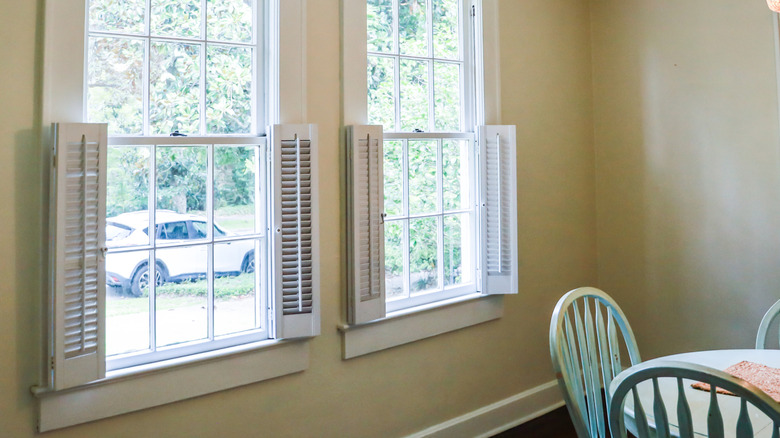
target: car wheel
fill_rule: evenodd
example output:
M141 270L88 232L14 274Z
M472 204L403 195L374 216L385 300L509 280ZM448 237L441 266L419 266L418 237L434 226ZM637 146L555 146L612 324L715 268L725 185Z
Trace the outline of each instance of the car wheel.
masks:
M148 288L150 281L150 275L148 265L142 265L136 272L131 281L131 295L138 297L142 296L146 291L148 294ZM165 283L165 277L164 269L158 264L155 273L155 284L157 288Z
M245 255L241 267L241 273L251 273L255 271L255 263L254 250Z

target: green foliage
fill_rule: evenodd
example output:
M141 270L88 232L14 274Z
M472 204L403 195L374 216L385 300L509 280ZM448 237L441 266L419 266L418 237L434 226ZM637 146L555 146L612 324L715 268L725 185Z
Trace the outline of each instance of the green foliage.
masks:
M200 2L189 0L151 0L151 26L153 34L175 37L196 37L200 35L201 6Z
M207 149L203 147L157 147L157 208L173 210L182 213L190 211L204 211L206 206L206 179Z
M157 206L161 209L168 209L182 213L194 211L206 211L206 147L157 147ZM110 147L108 154L107 216L111 217L123 213L148 209L149 177L149 147ZM255 191L256 146L233 147L227 146L217 146L214 153L215 169L215 208L222 214L253 214Z
M247 48L216 46L208 47L206 102L207 132L212 133L249 133L251 128L251 115L252 69L252 50Z
M166 135L177 130L189 134L198 133L200 129L200 109L198 104L200 97L200 45L191 44L160 42L155 42L151 44L150 76L150 111L149 120L151 134Z
M134 39L102 37L89 38L88 57L88 88L87 109L90 122L107 122L109 134L141 134L143 130L142 122L143 114L142 92L143 88L142 76L144 47L142 41Z
M149 147L108 147L107 170L108 174L106 212L108 218L123 213L147 209L149 188Z
M255 171L257 164L255 157L256 147L216 147L214 156L215 166L215 208L223 211L227 208L243 206L243 214L254 213L245 207L254 205L255 185Z

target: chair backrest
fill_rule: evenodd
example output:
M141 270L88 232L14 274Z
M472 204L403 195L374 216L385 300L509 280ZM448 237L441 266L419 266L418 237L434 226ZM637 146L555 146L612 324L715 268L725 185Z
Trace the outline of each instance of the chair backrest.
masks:
M780 425L780 405L764 392L750 383L719 370L702 365L684 362L657 360L635 366L618 375L611 384L610 390L612 397L609 407L609 422L612 437L626 437L625 416L625 403L630 391L633 404L633 420L638 438L678 436L684 438L699 436L694 434L694 424L699 420L702 425L706 422L707 432L705 436L714 437L723 437L727 426L730 431L732 425L724 424L721 406L726 404L722 398L719 404L717 388L729 391L740 398L739 414L734 425L734 435L727 433L738 438L755 437L751 417L755 420L761 415L748 411L748 404L764 413L773 423L773 438L777 438ZM700 411L698 416L691 415L691 394L686 395L686 391L696 391L689 386L697 381L710 384L709 401L705 411ZM647 395L653 394L652 407L640 402L637 385L652 380L652 391L647 387ZM671 382L662 382L666 391L659 389L659 379L670 378ZM652 420L648 421L645 410L652 410ZM669 411L666 406L668 402L675 411ZM670 412L675 414L672 421L668 417ZM706 406L696 402L700 410Z
M756 349L765 349L769 330L773 323L780 314L780 300L778 300L767 311L761 321L758 331L756 341ZM778 340L780 340L780 325L778 328ZM777 345L772 348L778 348L780 345Z
M568 292L558 301L551 319L550 332L550 348L554 371L579 438L602 438L607 436L607 428L605 407L609 401L608 387L610 383L624 368L625 354L631 365L641 362L633 333L622 311L611 297L599 289L588 287L583 287Z

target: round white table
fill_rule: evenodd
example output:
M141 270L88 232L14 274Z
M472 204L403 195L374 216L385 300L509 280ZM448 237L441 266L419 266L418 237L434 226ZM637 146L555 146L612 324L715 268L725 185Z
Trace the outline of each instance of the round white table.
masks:
M780 368L780 350L767 350L746 349L742 350L718 350L684 353L661 357L644 362L649 363L662 360L669 360L693 363L707 366L721 370L742 361L748 361L762 364L775 368ZM709 405L709 393L691 388L689 384L685 386L685 393L688 400L693 418L695 435L707 437L707 412ZM733 396L718 394L718 401L722 411L726 437L733 436L736 422L739 411L739 398ZM675 379L659 379L659 387L666 403L669 422L673 425L677 425L676 406L677 400L677 388ZM751 414L755 437L771 437L770 420L758 411L754 409ZM638 385L639 395L649 422L654 423L652 416L652 405L653 399L651 382L647 381ZM634 419L633 400L628 396L625 407L625 419L626 427L631 433L636 434ZM671 432L675 436L676 429Z

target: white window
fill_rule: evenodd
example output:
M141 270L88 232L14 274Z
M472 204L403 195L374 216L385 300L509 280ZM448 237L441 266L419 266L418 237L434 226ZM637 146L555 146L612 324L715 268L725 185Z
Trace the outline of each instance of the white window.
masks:
M278 82L290 52L301 54L300 38L286 38L277 31L284 17L291 32L302 32L298 2L250 0L72 0L47 3L45 120L54 122L52 196L52 282L49 381L41 390L41 429L48 429L151 406L301 370L307 360L300 347L289 348L289 364L279 364L281 348L265 349L282 340L311 337L319 333L316 168L317 129L312 125L278 124L280 112L295 113ZM153 384L148 370L181 366L216 357L226 357L222 371L227 376L151 400L134 400L124 392L135 390L123 383L93 386L92 382L111 383L113 377L139 375L137 384ZM68 404L68 397L87 391L95 405ZM245 369L247 350L267 359ZM214 361L190 369L214 372ZM100 397L124 401L106 406ZM286 80L303 77L301 72L291 72ZM60 395L57 390L76 388ZM78 41L82 51L71 48Z
M346 112L358 105L348 105L362 98L366 109L361 117L358 110L344 118L369 124L351 126L348 137L350 200L350 325L378 320L388 315L422 309L468 295L517 293L516 148L513 126L485 126L482 94L481 1L462 0L365 0L364 55L367 68L364 93L345 90ZM358 14L346 14L345 21L359 19ZM344 56L351 64L357 64L357 57Z

